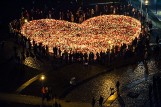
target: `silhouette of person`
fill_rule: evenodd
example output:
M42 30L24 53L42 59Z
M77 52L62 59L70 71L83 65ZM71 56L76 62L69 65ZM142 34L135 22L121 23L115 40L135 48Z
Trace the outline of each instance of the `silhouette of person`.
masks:
M44 101L46 94L45 87L42 87L41 91L42 93L42 100Z
M96 101L94 97L92 99L92 107L96 106L95 105L95 103Z
M118 80L116 83L117 92L119 93L120 82Z
M104 98L101 96L100 95L99 102L99 106L102 107L103 102Z

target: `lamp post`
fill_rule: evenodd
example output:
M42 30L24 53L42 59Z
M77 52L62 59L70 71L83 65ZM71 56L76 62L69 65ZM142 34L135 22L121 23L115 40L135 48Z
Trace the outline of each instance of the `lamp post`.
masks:
M43 107L43 102L45 95L45 89L44 85L45 75L41 75L40 78L40 79L42 86L41 85L42 91L41 89L42 93L42 107Z
M146 13L146 19L148 22L148 7L149 1L147 0L145 0Z
M44 85L45 75L41 75L40 78L41 84L42 82L42 88Z
M45 80L45 75L41 75L40 80L43 81Z
M24 19L24 23L27 23L29 21L26 19Z

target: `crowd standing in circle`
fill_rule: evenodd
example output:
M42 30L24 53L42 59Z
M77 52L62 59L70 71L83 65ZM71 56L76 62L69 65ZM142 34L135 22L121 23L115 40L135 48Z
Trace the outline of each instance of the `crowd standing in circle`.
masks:
M131 16L141 21L142 25L140 36L132 41L131 45L123 44L122 44L120 48L118 46L114 46L110 49L109 50L108 48L106 52L101 51L94 54L93 52L88 53L74 52L70 52L62 51L59 47L53 46L53 60L59 63L63 63L67 64L75 62L80 62L99 63L105 65L109 65L117 59L125 58L129 58L135 56L137 56L138 60L143 60L146 52L146 55L150 49L149 45L150 33L152 26L152 22L147 20L146 19L144 14L143 14L138 10L132 7L131 3L126 5L124 4L104 4L103 7L96 4L95 6L88 6L84 7L80 6L75 10L69 10L71 9L61 11L57 11L52 8L51 10L46 11L41 8L42 9L36 9L34 6L33 8L29 10L23 9L20 19L12 21L9 25L10 27L10 31L14 33L14 37L16 38L17 43L23 46L23 50L19 56L22 56L24 53L26 57L31 56L29 55L34 56L34 55L38 58L49 58L50 53L49 52L49 47L47 46L43 46L42 43L37 44L34 40L29 40L31 39L27 38L20 33L20 29L23 24L24 24L26 20L24 19L27 19L27 21L45 18L52 18L62 20L66 20L72 22L81 23L85 20L95 16L106 14L115 14Z

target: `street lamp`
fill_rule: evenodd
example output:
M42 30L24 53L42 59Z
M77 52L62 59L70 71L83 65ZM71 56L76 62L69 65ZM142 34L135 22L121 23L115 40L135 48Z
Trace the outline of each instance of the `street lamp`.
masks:
M42 90L41 88L42 94L42 107L43 107L43 102L45 95L45 90L44 85L45 75L41 75L40 78L40 80L42 84Z
M45 79L45 75L41 75L40 80L43 82Z
M147 0L145 0L146 12L146 18L148 21L148 7L149 1Z
M42 84L42 89L44 85L45 75L42 74L40 77L40 80Z
M27 23L29 21L26 19L24 19L24 22Z

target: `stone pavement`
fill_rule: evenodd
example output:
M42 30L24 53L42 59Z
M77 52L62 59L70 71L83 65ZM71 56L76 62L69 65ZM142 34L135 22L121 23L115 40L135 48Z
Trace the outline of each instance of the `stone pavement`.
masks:
M107 98L104 102L103 107L125 107L125 104L129 103L128 106L132 106L136 107L140 106L139 101L142 101L139 97L147 97L147 101L145 103L144 107L149 107L149 102L147 92L148 94L148 89L147 87L150 82L151 84L151 80L153 75L150 75L147 80L145 78L137 81L132 82L134 83L129 84L122 90L121 91L119 97L117 93L118 92L116 92ZM3 101L14 103L20 103L24 104L35 105L39 106L42 105L42 99L41 97L26 95L5 93L0 93L0 100ZM74 102L68 101L61 99L53 99L49 101L47 101L45 100L43 104L46 106L51 106L56 102L62 106L60 107L91 107L91 105L90 103L78 102ZM133 98L131 98L127 96L129 92L139 92L136 90L138 90L144 93L144 95L141 95L141 93L137 99ZM98 103L97 102L95 107L98 107ZM139 102L136 104L134 103Z
M105 107L110 105L112 107L119 107L120 103L123 105L123 103L129 103L130 102L126 102L131 100L131 104L132 106L133 104L132 100L133 101L137 99L131 99L127 98L127 95L129 91L126 90L131 90L133 91L131 92L135 91L131 89L136 88L136 89L140 88L143 88L141 84L145 84L146 82L144 78L139 80L138 80L131 83L126 86L126 89L123 90L121 94L121 97L117 98L117 94L116 93L112 96L110 96L106 102L104 104ZM42 104L41 99L41 97L32 96L16 94L6 94L2 93L0 94L0 98L2 101L6 101L20 103L35 105L40 105ZM55 100L59 103L64 107L80 107L78 106L83 107L81 106L85 107L89 107L91 106L90 103L74 102L67 101L58 99ZM51 106L54 102L54 100L47 102L45 101L44 105L49 105ZM147 94L148 89L147 89L143 90ZM149 78L150 79L152 76L149 77ZM20 90L22 89L24 88L20 88ZM112 104L112 105L109 104L113 103ZM27 84L29 85L28 82ZM24 86L26 86L25 84ZM147 96L146 94L145 96ZM147 84L148 86L148 83ZM125 99L125 102L124 101Z

